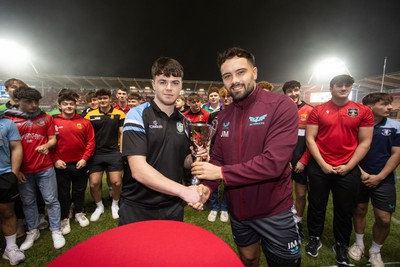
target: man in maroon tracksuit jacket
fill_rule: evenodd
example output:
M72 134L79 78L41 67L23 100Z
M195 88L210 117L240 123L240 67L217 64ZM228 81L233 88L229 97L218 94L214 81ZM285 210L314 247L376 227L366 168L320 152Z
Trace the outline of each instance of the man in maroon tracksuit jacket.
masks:
M215 144L210 162L197 162L192 165L192 174L201 179L211 180L202 182L213 191L218 187L218 182L223 179L226 187L228 208L231 215L231 223L234 240L237 246L241 259L246 266L258 266L260 254L260 242L269 266L300 266L301 258L299 235L294 218L295 210L293 206L291 172L289 165L297 141L298 127L297 107L291 99L284 95L268 92L256 86L257 72L254 56L250 53L240 48L231 48L219 54L218 61L224 85L234 99L233 103L219 113Z

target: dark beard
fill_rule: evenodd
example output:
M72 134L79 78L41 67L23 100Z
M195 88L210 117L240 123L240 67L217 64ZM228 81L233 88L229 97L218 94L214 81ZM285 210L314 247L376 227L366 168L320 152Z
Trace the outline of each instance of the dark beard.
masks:
M242 100L246 98L254 91L255 87L254 84L251 89L247 91L247 90L241 95L235 95L230 92L232 91L228 91L231 96L232 96L233 100L234 101L238 101Z

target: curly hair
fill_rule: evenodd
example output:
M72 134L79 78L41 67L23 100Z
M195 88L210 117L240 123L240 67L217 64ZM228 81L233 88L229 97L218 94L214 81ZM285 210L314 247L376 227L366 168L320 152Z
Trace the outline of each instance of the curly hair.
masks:
M42 97L39 91L33 88L29 87L20 87L16 89L15 90L13 94L15 99L25 99L39 101Z

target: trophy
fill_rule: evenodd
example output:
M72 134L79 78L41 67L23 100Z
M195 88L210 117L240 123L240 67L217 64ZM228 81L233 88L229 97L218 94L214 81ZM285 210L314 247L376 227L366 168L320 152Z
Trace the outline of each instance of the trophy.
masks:
M216 130L212 125L203 123L191 123L187 120L184 120L184 125L186 134L188 137L190 141L190 143L193 147L196 152L198 152L200 148L202 148L206 149L209 144L212 137L215 134ZM198 185L199 183L199 179L195 176L193 176L191 182L192 185ZM202 161L201 157L197 157L196 156L195 161Z

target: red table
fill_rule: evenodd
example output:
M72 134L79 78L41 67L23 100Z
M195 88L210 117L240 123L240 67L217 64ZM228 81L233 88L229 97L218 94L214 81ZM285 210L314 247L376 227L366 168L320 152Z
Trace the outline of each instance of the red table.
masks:
M182 222L157 220L134 223L115 228L102 233L82 242L69 250L58 257L47 266L52 267L64 266L75 267L105 266L109 267L120 266L143 266L150 267L155 266L159 267L176 266L189 267L193 266L210 267L216 266L220 267L227 266L234 267L243 265L234 251L221 239L212 233L200 227L190 224Z

